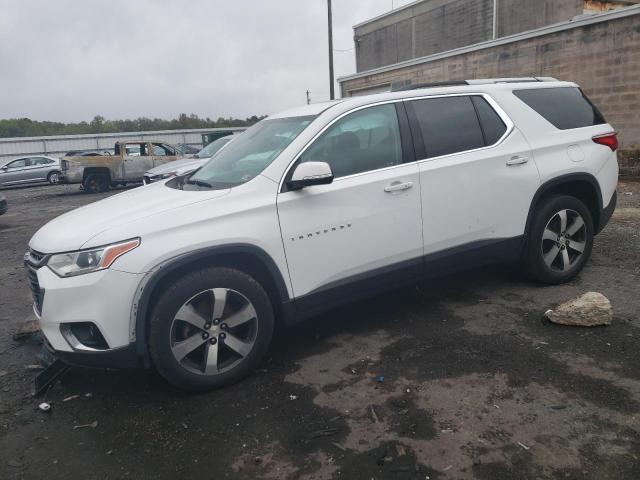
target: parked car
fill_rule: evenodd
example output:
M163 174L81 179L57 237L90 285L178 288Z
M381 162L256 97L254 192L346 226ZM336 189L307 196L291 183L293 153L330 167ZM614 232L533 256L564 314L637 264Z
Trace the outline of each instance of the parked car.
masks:
M47 156L41 155L37 156L23 157L7 161L0 167L0 186L6 186L46 182L53 184L59 183L61 170L59 159Z
M6 198L1 194L0 194L0 215L2 215L7 212L8 206L8 204Z
M143 179L143 174L151 168L181 158L181 154L175 147L162 142L148 141L123 141L115 143L113 155L109 154L90 156L83 155L66 157L61 160L62 180L66 183L80 183L86 193L106 192L113 185L135 183L141 183Z
M520 261L524 272L537 282L551 285L569 281L581 271L591 252L595 236L608 222L616 205L617 139L613 129L575 83L536 79L470 81L458 86L444 86L350 98L335 102L303 106L268 118L254 125L197 172L117 195L66 214L45 225L31 239L26 259L37 314L46 340L58 357L72 364L100 366L154 366L170 383L187 390L207 390L234 382L249 374L266 355L276 323L290 324L334 306L418 281L422 278L498 261Z
M145 173L143 177L143 183L148 184L175 176L185 175L196 170L206 163L232 139L233 135L220 138L214 141L199 151L191 158L173 161L154 168Z

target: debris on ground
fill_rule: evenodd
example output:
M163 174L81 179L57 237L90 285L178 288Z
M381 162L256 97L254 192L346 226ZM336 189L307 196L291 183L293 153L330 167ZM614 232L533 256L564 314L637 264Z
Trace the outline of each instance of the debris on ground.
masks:
M613 312L610 301L603 295L597 292L588 292L583 295L560 305L555 309L545 311L545 317L550 321L557 324L576 326L587 326L610 325L613 317Z
M314 439L317 438L330 436L334 435L338 433L338 429L336 428L325 428L311 433L309 436L310 439Z
M381 375L377 377L378 384L379 383L383 383L385 378L383 375Z
M87 393L83 396L86 398L91 398L93 397L92 393Z
M379 419L373 406L370 406L370 409L373 420L376 423L380 423Z
M25 366L25 369L30 370L41 370L45 368L45 367L39 364L31 364Z
M39 411L40 410L44 412L48 412L51 410L51 406L49 403L45 402L38 404Z
M289 399L292 401L297 400L298 397L297 396L292 394L293 395L289 395Z
M525 450L530 450L530 447L518 441L517 444Z
M20 326L17 332L13 335L13 339L17 341L22 341L27 339L31 337L36 333L40 332L40 328L37 320L28 320L30 321L23 322Z
M78 394L67 397L62 400L62 402L67 402L73 400L80 397L79 396L80 395L76 395Z
M73 430L75 430L85 428L90 428L95 429L98 425L98 421L95 421L89 424L79 425L75 425L73 426Z
M11 459L12 460L7 461L7 465L14 468L21 468L23 464L15 460Z
M9 372L5 370L0 370L0 377L2 377L8 374Z

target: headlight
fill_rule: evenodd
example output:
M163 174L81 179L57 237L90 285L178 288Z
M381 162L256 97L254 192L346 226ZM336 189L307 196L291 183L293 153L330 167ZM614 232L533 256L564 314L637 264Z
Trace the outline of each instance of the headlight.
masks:
M141 243L139 238L102 247L52 255L46 265L60 277L69 277L88 273L109 268L117 258L134 249Z

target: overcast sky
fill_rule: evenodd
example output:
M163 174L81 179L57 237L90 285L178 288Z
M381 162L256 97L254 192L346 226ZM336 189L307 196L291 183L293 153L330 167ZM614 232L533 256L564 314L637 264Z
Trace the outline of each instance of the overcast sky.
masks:
M273 113L305 102L305 91L309 88L313 102L329 99L326 0L0 0L0 118L27 117L38 120L76 121L89 120L98 114L111 119L134 118L139 116L172 118L181 113L195 113L202 117L242 117ZM333 0L334 28L334 49L347 51L334 53L336 77L355 72L352 25L390 10L393 0ZM411 0L394 0L395 8Z

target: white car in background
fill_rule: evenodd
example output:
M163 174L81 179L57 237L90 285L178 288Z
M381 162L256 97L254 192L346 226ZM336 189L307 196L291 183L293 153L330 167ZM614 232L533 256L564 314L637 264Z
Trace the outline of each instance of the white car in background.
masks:
M143 181L145 185L175 176L185 175L198 169L206 163L226 145L231 141L234 135L230 135L216 139L210 143L191 158L181 159L161 165L146 172L143 177Z

